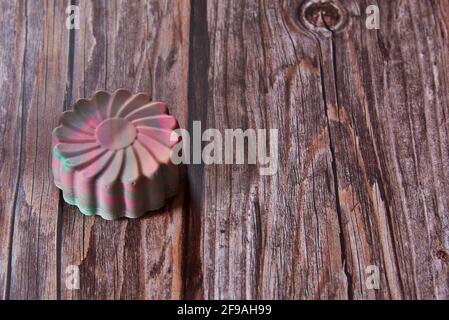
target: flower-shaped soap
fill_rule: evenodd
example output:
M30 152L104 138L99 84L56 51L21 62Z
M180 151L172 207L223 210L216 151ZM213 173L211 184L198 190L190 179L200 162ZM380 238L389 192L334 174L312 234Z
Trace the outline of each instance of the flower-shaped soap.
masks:
M164 206L166 199L176 194L179 181L179 168L171 162L172 149L178 141L173 131L178 127L177 119L169 114L166 105L160 102L151 102L149 96L141 93L132 95L128 90L120 89L112 94L102 91L97 92L91 100L81 99L76 102L72 111L65 111L61 117L61 123L53 132L53 152L52 167L56 186L63 191L64 200L70 204L75 205L86 215L99 215L104 218L110 220L122 217L136 218L151 210L155 210Z

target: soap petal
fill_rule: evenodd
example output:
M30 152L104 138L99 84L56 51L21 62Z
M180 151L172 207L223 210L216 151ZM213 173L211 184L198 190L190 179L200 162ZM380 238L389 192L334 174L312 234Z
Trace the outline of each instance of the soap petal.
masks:
M90 164L100 158L103 154L107 152L107 150L103 148L99 148L91 151L75 156L67 158L64 162L63 162L66 167L69 167L73 169L76 169L84 167Z
M85 120L79 113L72 111L66 111L62 114L61 119L61 124L64 126L70 127L72 129L79 132L90 135L94 135L95 129L88 125Z
M125 164L121 179L123 183L128 183L136 181L139 177L139 163L136 156L135 152L132 147L133 146L131 146L126 149L125 154Z
M104 91L99 91L93 96L92 101L94 104L97 111L97 117L98 117L100 121L102 121L107 118L108 118L107 112L107 108L109 104L109 102L111 98L110 94Z
M152 153L158 161L162 163L168 163L170 159L171 151L171 149L158 141L146 135L140 134L138 134L137 139L146 149L151 151L151 155Z
M58 155L64 158L67 158L79 155L101 148L96 142L91 142L93 143L81 143L77 144L69 143L60 143L56 144L54 148L54 152Z
M132 96L127 100L125 101L118 111L116 115L116 117L124 117L135 109L147 104L150 102L150 97L146 94L142 93L138 93L138 94Z
M152 127L138 126L137 127L137 132L155 139L160 142L169 147L172 147L180 141L181 137L173 131L171 130L161 129Z
M156 172L159 167L159 164L152 153L143 145L140 141L136 140L133 145L135 151L139 159L140 164L141 166L142 172L146 177L150 177Z
M99 179L106 184L111 184L118 180L124 164L124 150L118 150L117 152L116 150L114 157L112 161L107 168L101 175Z
M107 116L108 118L112 117L116 117L118 111L127 100L131 97L131 93L127 90L123 89L120 89L115 92L110 100L110 101L107 108Z
M114 151L107 151L106 153L102 154L100 158L90 164L82 170L82 172L85 178L90 179L100 174L102 171L106 169L108 165L111 161L115 153Z
M80 99L75 103L74 108L75 112L77 112L85 119L85 123L93 128L95 128L101 121L101 120L98 115L96 109L91 101L84 99Z
M58 142L79 143L83 143L96 142L94 135L85 134L65 126L59 126L53 130L53 136Z
M140 107L128 113L124 118L130 121L142 118L163 114L167 114L168 110L166 104L161 102L151 102Z
M175 130L178 126L178 124L176 118L170 115L158 115L156 116L147 117L140 119L139 119L132 121L134 125L139 126L145 126L157 128L168 129Z

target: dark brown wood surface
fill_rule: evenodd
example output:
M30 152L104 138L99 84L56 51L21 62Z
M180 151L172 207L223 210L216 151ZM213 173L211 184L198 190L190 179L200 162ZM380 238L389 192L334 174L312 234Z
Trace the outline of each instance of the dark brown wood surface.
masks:
M0 285L0 299L250 299L449 299L449 1L445 0L341 0L301 9L311 1L256 1L148 0L12 1L0 0ZM58 124L59 115L81 97L88 97L100 89L112 91L120 87L149 93L154 100L164 100L184 128L192 129L192 121L200 120L203 128L279 129L279 171L273 176L259 175L259 165L188 165L180 194L161 210L137 220L105 221L98 217L84 217L77 209L64 203L60 191L54 186L51 171L51 130ZM374 3L380 10L380 30L366 29L366 8ZM66 29L67 5L80 5L80 29ZM74 291L66 287L66 267L73 265L80 268L80 288ZM379 290L366 287L368 266L379 267Z

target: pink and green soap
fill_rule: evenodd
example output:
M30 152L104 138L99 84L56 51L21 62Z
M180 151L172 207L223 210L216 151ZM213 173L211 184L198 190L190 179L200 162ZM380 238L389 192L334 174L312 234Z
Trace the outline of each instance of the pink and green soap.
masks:
M67 111L62 114L59 126L52 131L52 166L55 184L62 191L65 202L76 205L84 215L98 215L106 219L111 220L123 217L137 218L149 211L156 210L164 206L168 198L173 197L177 192L179 181L179 168L171 162L173 147L180 141L174 130L179 127L176 118L168 113L166 104L159 102L151 102L149 96L143 93L131 94L128 90L120 89L112 94L104 91L99 91L90 99L78 100L71 111Z

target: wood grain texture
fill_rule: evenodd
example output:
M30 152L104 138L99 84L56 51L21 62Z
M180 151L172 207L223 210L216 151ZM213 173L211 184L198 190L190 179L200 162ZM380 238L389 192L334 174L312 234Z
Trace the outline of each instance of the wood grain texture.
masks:
M3 92L9 92L9 95L0 95L0 130L2 139L0 153L0 179L1 183L0 202L0 298L5 299L8 294L10 262L12 239L12 230L14 222L15 201L19 186L19 171L20 158L22 138L23 132L22 128L23 124L22 117L23 110L22 106L23 102L23 69L25 38L24 38L26 26L24 19L25 15L24 6L17 3L14 6L1 1L1 10L4 16L0 23L1 36L0 65L0 86Z
M216 2L196 6L205 12L190 17L198 26L194 29L191 41L209 52L209 56L196 65L208 79L207 84L196 88L196 102L209 127L226 128L278 128L280 132L279 174L274 177L259 177L255 167L203 167L201 213L192 227L202 226L202 238L193 240L203 253L201 266L203 285L193 296L211 298L347 298L351 299L398 298L448 298L447 229L448 216L447 173L447 26L443 21L449 3L441 1L426 5L418 1L378 2L382 16L380 31L368 30L365 25L367 1L341 1L347 21L342 30L331 31L325 21L323 30L311 29L297 18L303 1L247 2L231 1L225 4ZM376 265L380 271L380 290L368 290L366 267ZM205 28L208 36L200 36Z
M204 298L252 298L347 298L344 270L342 266L338 218L336 209L331 156L327 126L322 97L317 46L312 39L288 29L289 10L276 2L208 2L206 19L200 15L191 17L199 24L198 33L207 30L209 36L198 40L207 42L209 57L204 77L209 79L206 89L198 93L199 97L207 97L200 112L206 117L206 126L223 130L227 128L252 128L279 129L279 172L273 176L259 176L258 166L205 166L202 186L201 218L193 224L202 226L201 248L203 253L202 264Z
M331 299L449 299L449 43L449 0L433 1L331 0L343 7L343 16L319 6L302 19L299 12L307 0L254 1L152 0L130 1L119 0L0 1L0 89L0 125L0 299ZM153 99L166 101L183 128L193 129L192 121L201 120L203 128L279 129L279 170L274 176L261 176L258 165L188 165L181 192L166 207L142 219L111 221L81 215L76 208L65 204L52 179L50 163L51 131L57 124L60 113L80 98L89 97L100 89L113 91L121 87L149 93ZM373 3L379 6L381 19L379 31L365 28L365 8ZM67 5L80 5L80 29L68 31L65 26ZM65 286L67 266L80 267L80 290L70 290ZM366 267L376 265L380 272L380 290L366 288ZM342 18L347 19L340 29L332 30L332 24Z
M351 17L350 24L341 32L334 32L320 38L324 82L327 86L325 98L335 160L340 212L346 251L347 271L351 276L350 291L355 299L378 298L436 299L448 298L448 264L439 255L447 255L448 191L447 161L448 157L447 84L447 46L443 41L448 30L434 19L447 9L448 3L443 1L425 4L421 1L389 2L378 1L377 5L384 14L380 31L373 32L364 27L364 8L373 3L367 1L356 3L348 1L345 5ZM380 267L381 282L379 291L365 290L366 268L369 264Z
M64 2L19 1L15 3L2 4L10 23L16 23L15 31L7 28L4 39L11 42L5 47L10 49L9 56L12 61L2 60L6 68L16 68L10 76L9 91L11 101L4 101L8 104L2 106L7 114L2 120L7 129L3 131L4 153L2 168L2 190L9 190L2 194L1 208L2 221L8 222L5 235L9 235L9 240L1 241L9 246L9 251L4 257L8 264L2 263L2 270L6 270L8 282L4 283L4 297L14 299L53 299L57 298L56 289L57 267L56 235L58 215L59 193L54 187L49 160L51 153L50 129L57 124L60 111L64 101L67 48L67 33L60 26L64 24L64 17L55 13L65 10ZM3 174L12 176L3 180Z

